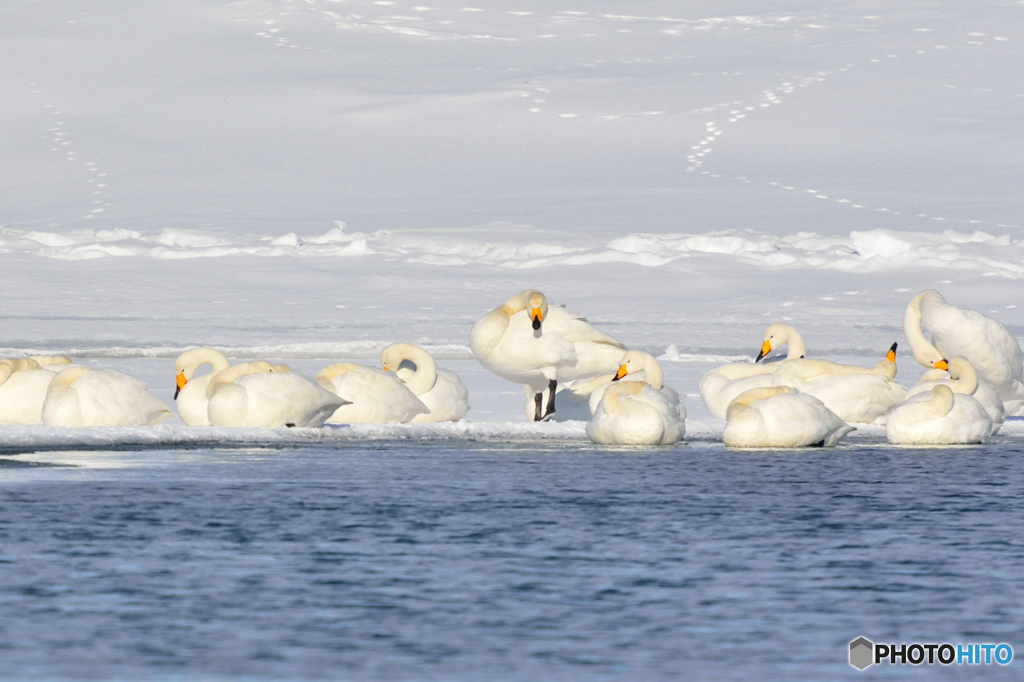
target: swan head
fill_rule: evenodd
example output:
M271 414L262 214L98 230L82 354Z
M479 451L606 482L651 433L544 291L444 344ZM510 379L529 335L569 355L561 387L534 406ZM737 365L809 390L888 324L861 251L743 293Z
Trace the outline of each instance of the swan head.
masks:
M530 291L527 297L527 310L532 323L532 327L535 331L541 329L542 321L546 318L548 311L548 305L546 297L543 293L536 291Z
M661 390L663 382L663 375L660 365L656 359L648 353L637 350L631 350L626 352L612 381L618 381L629 375L644 372L644 381L656 390Z
M228 367L229 363L226 358L221 352L209 347L201 347L188 350L177 357L175 365L176 387L174 396L175 400L181 391L199 368L205 364L211 365L214 374Z
M803 346L802 338L795 328L789 325L780 323L770 325L765 333L761 349L754 362L758 362L768 355L772 350L780 347L788 343L792 352L794 344L797 348L799 357L804 357L805 353ZM790 353L789 357L793 357L794 353Z

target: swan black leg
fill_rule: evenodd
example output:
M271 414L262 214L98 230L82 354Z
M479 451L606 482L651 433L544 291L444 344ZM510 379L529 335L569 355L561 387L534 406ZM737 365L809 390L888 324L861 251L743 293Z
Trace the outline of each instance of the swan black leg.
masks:
M542 410L543 402L543 393L536 393L534 397L535 403L535 412L534 421L541 421L543 418Z
M544 416L545 418L555 413L555 398L557 382L554 378L549 383L549 395L547 407Z

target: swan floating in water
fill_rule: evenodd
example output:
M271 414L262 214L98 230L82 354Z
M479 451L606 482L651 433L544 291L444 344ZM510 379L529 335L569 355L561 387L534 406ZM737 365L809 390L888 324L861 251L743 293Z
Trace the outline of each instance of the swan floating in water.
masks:
M449 370L437 367L434 359L429 352L417 345L408 343L395 343L386 347L382 352L380 358L385 370L394 371L397 376L414 395L428 408L429 412L417 414L411 421L416 422L433 422L458 421L464 418L469 408L468 401L468 391L456 373Z
M813 446L832 447L843 437L855 429L830 410L819 399L798 392L787 386L752 389L740 394L730 405L727 411L727 424L723 433L723 441L728 447L747 448L793 448Z
M769 326L765 333L761 349L753 364L744 362L726 364L711 370L702 377L699 387L700 395L712 417L720 419L725 418L728 406L735 397L749 389L772 386L772 376L780 364L769 364L759 362L773 350L786 346L787 350L786 361L806 357L806 349L803 338L795 328L789 325L780 323Z
M42 424L42 411L49 385L57 371L66 367L71 361L65 357L36 356L29 358L13 358L0 361L0 424Z
M997 392L986 382L978 378L974 368L963 356L956 356L948 361L948 370L936 369L926 372L917 384L909 390L904 402L908 401L915 396L932 390L938 385L943 384L949 386L954 394L969 395L978 401L985 409L992 421L991 435L997 433L1007 417L1004 405Z
M230 366L223 353L212 348L201 347L186 351L177 357L175 366L176 388L174 397L179 416L186 424L194 426L209 425L207 388L214 375ZM212 367L209 373L196 378L195 373L204 365Z
M1024 416L1024 380L1020 346L1014 337L1002 323L974 310L962 309L947 303L940 293L934 290L925 290L916 295L908 305L904 315L904 332L919 363L930 368L945 369L946 359L955 356L963 356L974 366L980 378L991 385L1003 400L1007 414L1013 416ZM932 336L931 342L925 337L924 331Z
M219 371L210 378L206 389L209 423L214 426L245 427L320 427L345 401L302 374L292 371L285 365L273 365L264 361L237 364Z
M772 386L788 386L796 389L802 394L815 397L845 422L884 424L889 412L903 402L908 389L894 380L896 373L896 344L894 343L883 360L870 369L823 360L797 359L783 363L772 376Z
M72 365L57 373L50 381L42 411L42 422L49 426L67 427L134 426L154 426L173 415L168 407L150 392L146 384L138 379L118 371L109 369L93 369L83 366Z
M337 363L321 370L315 378L320 385L347 401L326 420L330 423L410 423L416 416L430 413L429 408L406 387L394 372L364 366L352 363Z
M685 407L680 403L678 394L672 389L662 385L663 375L659 364L653 356L640 351L629 351L622 357L620 367L611 384L605 384L590 397L593 415L587 425L586 432L591 441L601 444L624 445L671 445L685 435ZM644 381L620 381L624 376L644 372Z
M992 432L992 421L984 407L970 395L957 394L946 384L938 384L930 391L918 394L897 408L890 414L886 424L886 435L889 442L896 444L932 445L985 443Z
M476 358L486 368L504 379L528 386L533 392L535 403L533 421L539 421L555 413L555 399L558 383L591 378L614 372L626 348L619 341L595 328L584 319L562 308L549 308L546 297L539 291L525 290L508 299L505 303L480 319L471 330L469 344ZM544 403L545 390L547 394L546 407Z

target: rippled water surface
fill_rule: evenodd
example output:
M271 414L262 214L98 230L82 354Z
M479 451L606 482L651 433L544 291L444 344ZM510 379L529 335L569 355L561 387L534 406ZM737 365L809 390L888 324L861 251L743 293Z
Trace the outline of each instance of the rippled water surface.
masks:
M846 663L848 642L861 634L875 641L1008 642L1021 653L1024 616L1024 446L1018 443L939 450L860 446L827 451L748 453L697 443L657 451L605 450L581 444L391 443L324 448L85 451L7 453L0 462L0 678L34 678L575 679L825 679L851 675L878 677L911 671L878 668L859 674ZM958 679L1015 679L1021 664L917 672Z

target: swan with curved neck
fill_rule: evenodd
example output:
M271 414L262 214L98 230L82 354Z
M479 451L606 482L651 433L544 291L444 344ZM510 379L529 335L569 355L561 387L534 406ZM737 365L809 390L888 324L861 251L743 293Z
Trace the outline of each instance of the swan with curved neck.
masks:
M468 410L468 392L458 376L453 372L436 366L436 362L429 352L417 345L408 343L395 343L386 347L380 355L384 370L393 371L411 392L428 408L429 412L416 415L411 421L416 422L430 422L457 421L465 417Z
M948 386L954 394L969 395L979 402L988 414L992 422L991 435L997 433L1005 421L1007 416L1003 402L996 391L986 382L978 377L974 368L967 359L961 356L956 356L948 360L948 371L940 370L932 370L924 374L918 384L909 390L904 402L908 401L920 394L931 391L940 384Z
M759 362L773 350L787 345L787 359L805 358L806 354L806 348L803 338L795 328L787 324L777 323L769 326L765 333L761 349L754 363Z
M174 397L179 416L187 425L209 425L208 404L207 388L213 376L229 367L229 362L223 353L207 346L188 350L177 357L175 365L176 387ZM196 377L196 372L204 365L212 367L209 373Z
M286 365L257 361L234 365L221 370L211 377L206 388L209 421L212 426L244 427L319 427L345 401L304 375L293 371Z
M484 367L505 379L528 386L533 393L535 402L534 421L543 420L555 412L555 399L558 383L590 378L613 372L621 355L626 349L619 341L595 328L584 319L558 307L550 307L544 294L535 290L524 290L482 317L471 330L469 344L475 356ZM545 390L548 396L546 406L543 401Z
M663 385L664 377L660 365L654 357L642 351L630 350L620 358L620 366L611 380L594 390L590 398L592 416L587 426L588 437L595 443L627 445L666 445L674 443L684 436L686 411L675 390ZM621 381L631 376L637 378L642 373L643 379Z
M753 388L743 392L730 403L726 415L728 422L723 433L723 441L728 447L749 448L793 448L813 446L832 447L844 436L855 429L847 424L816 398L798 392L787 386Z
M934 290L925 290L916 295L909 303L904 314L904 331L919 363L927 367L943 369L944 360L954 356L963 356L974 366L979 377L993 387L1003 401L1008 415L1024 416L1024 367L1018 342L1002 323L975 310L962 309L947 303L940 293ZM924 333L931 335L930 342Z
M392 372L351 363L336 363L321 370L315 378L320 385L347 401L326 420L330 423L404 423L412 421L417 415L429 413L429 408Z
M931 445L985 443L992 432L992 421L984 407L969 394L956 393L948 385L938 384L933 389L915 396L891 412L886 423L886 435L889 442L896 444L920 444Z
M41 423L42 406L45 400L47 388L54 374L41 369L39 362L34 358L12 358L0 361L0 424L32 424Z
M133 377L115 370L101 369L94 370L88 367L71 365L54 376L49 384L46 397L42 410L42 422L49 426L72 427L121 426L155 426L171 416L171 412L165 404L149 391L145 383Z

